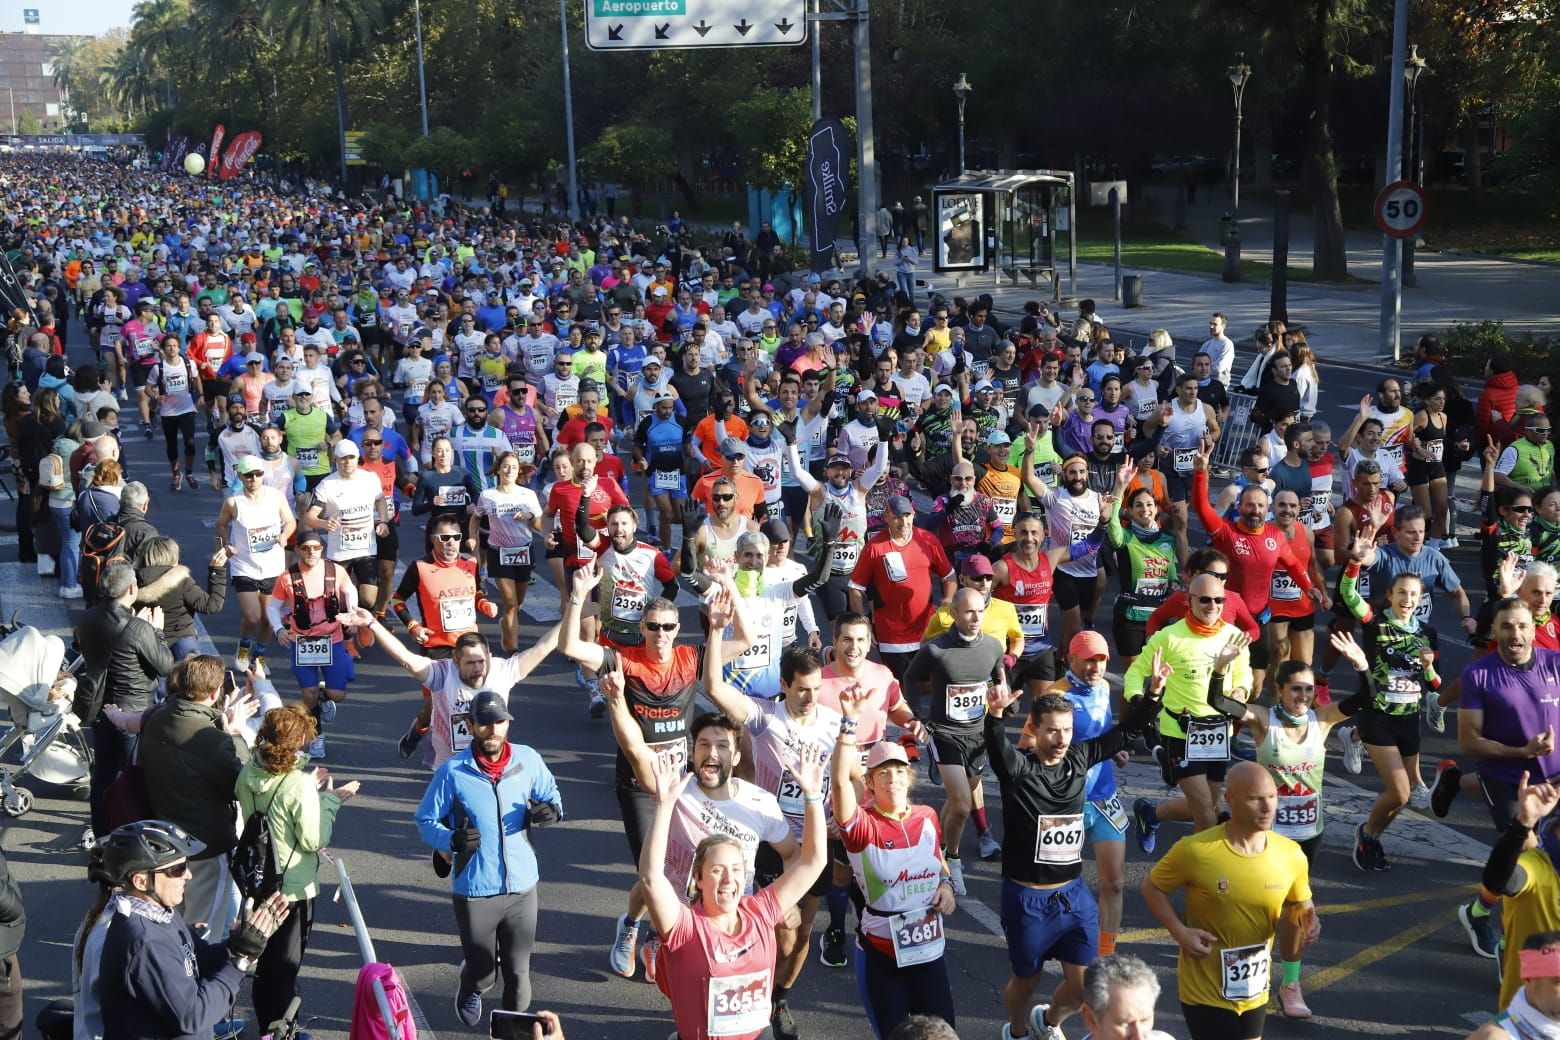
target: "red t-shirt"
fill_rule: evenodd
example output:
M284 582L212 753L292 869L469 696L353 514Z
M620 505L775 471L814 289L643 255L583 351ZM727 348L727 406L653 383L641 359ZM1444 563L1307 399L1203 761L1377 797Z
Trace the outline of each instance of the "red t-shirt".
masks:
M671 1002L677 1034L684 1040L704 1040L718 1036L725 1040L752 1040L769 1030L776 949L774 927L784 914L770 887L740 899L738 913L741 926L734 936L714 927L700 905L682 907L677 923L662 938L656 982Z
M881 603L872 613L874 633L881 652L912 653L919 649L929 620L935 609L932 599L933 583L952 576L952 567L942 547L931 532L916 528L908 542L902 546L894 544L886 530L866 542L851 574L850 585L860 591L875 590Z
M620 487L625 486L625 468L620 456L603 454L598 459L594 471L599 475L611 478Z
M575 516L583 490L583 486L572 481L560 481L554 484L546 505L547 510L554 512L561 518L561 546L566 550L565 565L576 567L595 558L595 553L579 545L576 535ZM606 515L612 505L630 503L616 481L602 474L590 499L589 514L591 524L599 529L605 527Z
M593 422L602 424L610 439L613 429L612 419L604 415L589 417L577 415L565 422L558 430L556 441L559 446L571 447L586 440L586 426Z
M1280 566L1285 568L1304 594L1311 592L1312 584L1304 568L1297 560L1287 538L1273 524L1265 523L1255 531L1227 521L1216 512L1208 496L1208 479L1206 470L1194 471L1191 496L1200 520L1208 534L1210 544L1231 561L1227 589L1239 594L1254 615L1261 615L1269 607L1272 573Z

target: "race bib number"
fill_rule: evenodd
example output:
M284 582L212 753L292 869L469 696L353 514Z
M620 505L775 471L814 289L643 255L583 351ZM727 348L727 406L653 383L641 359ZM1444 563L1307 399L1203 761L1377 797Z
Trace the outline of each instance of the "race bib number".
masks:
M902 582L908 579L908 571L902 554L897 551L891 551L883 555L884 567L889 579L895 582Z
M774 659L773 646L773 631L766 631L756 638L752 643L734 662L734 667L740 670L759 670L769 668Z
M831 549L831 573L847 575L853 570L861 549L862 543L858 540L854 539L834 544Z
M469 501L468 491L464 487L450 486L444 486L434 493L434 506L439 507L458 507L467 505Z
M407 401L421 401L424 397L426 393L428 385L428 379L418 379L410 382L407 386L405 393L405 397Z
M152 357L157 351L156 339L145 337L137 337L134 341L134 353L137 360L141 360Z
M1013 498L994 498L992 502L994 514L997 520L1005 526L1011 526L1016 516L1017 510L1017 500Z
M770 998L770 969L726 977L711 977L708 986L707 1031L710 1036L725 1036L755 1034L768 1029L771 1017Z
M1168 579L1162 578L1142 578L1137 581L1134 593L1138 598L1151 601L1157 601L1163 599L1168 590Z
M320 450L317 446L312 448L299 448L297 451L297 459L300 465L305 468L313 468L318 465L320 457Z
M555 400L555 408L560 411L576 403L578 396L577 388L570 386L564 386L557 389Z
M1095 809L1117 830L1124 833L1127 825L1127 815L1118 795L1113 794L1110 798L1091 802Z
M1224 998L1231 1001L1241 1002L1265 996L1269 989L1270 954L1266 944L1220 949Z
M475 601L474 596L452 596L439 600L440 623L445 632L458 632L477 628Z
M1381 450L1392 462L1400 471L1403 469L1405 449L1403 444L1397 443L1398 444L1383 445Z
M1440 438L1423 443L1424 451L1429 460L1439 462L1443 460L1444 450L1444 441Z
M258 554L271 551L276 547L279 533L279 528L275 525L268 525L261 527L248 530L247 544L248 550L251 554Z
M1056 816L1044 815L1038 817L1036 823L1037 832L1034 863L1054 866L1065 866L1080 862L1085 833L1082 813Z
M934 961L943 956L945 945L945 938L941 914L929 906L927 909L907 911L888 918L896 965L902 968Z
M647 748L658 760L668 763L679 776L684 771L687 760L687 743L685 739L678 739L669 741L648 744Z
M1318 820L1318 796L1314 793L1303 795L1279 795L1274 828L1280 834L1298 841L1310 837L1316 832Z
M294 664L298 667L321 667L330 665L332 660L332 639L328 636L299 636L294 643Z
M469 712L462 706L451 714L450 721L452 751L459 752L469 746L472 738Z
M1185 757L1187 762L1224 762L1230 759L1230 724L1222 718L1203 720L1191 719L1186 726L1186 750Z
M1274 571L1272 575L1270 597L1275 600L1286 601L1298 601L1302 594L1300 588L1287 571L1280 569Z
M1039 480L1044 484L1050 487L1056 487L1055 464L1053 461L1045 461L1034 466L1035 473Z
M800 817L804 815L805 808L804 799L804 793L794 776L789 770L784 770L776 794L777 802L782 813L791 817Z
M534 465L536 454L536 443L532 442L520 442L512 444L518 461L523 465Z
M682 474L674 470L654 470L651 477L653 493L668 493L677 491L681 489Z
M1195 466L1195 461L1198 454L1198 448L1178 448L1173 450L1173 467L1175 472L1180 473L1191 472Z
M529 544L517 547L500 548L498 553L500 566L507 567L522 567L531 565L531 547Z
M162 391L165 395L182 394L189 390L189 381L187 372L182 369L176 370L164 370Z
M946 687L945 700L945 712L949 721L957 723L969 723L981 720L986 715L986 701L988 682L981 681L972 683L950 684Z
M371 524L360 524L362 525L343 526L338 529L341 551L346 552L359 552L369 550L373 543L373 529Z
M1033 638L1043 639L1047 633L1048 604L1013 604L1019 626L1026 640Z
M613 589L611 603L611 613L614 618L627 622L638 622L642 618L645 606L648 601L648 594L643 591L632 591L620 587Z
M1386 702L1391 705L1406 705L1419 703L1422 693L1421 677L1419 673L1405 669L1394 669L1389 673L1385 694Z
M1113 442L1112 453L1117 454L1123 453L1124 448L1124 435L1123 431L1116 431L1113 435Z

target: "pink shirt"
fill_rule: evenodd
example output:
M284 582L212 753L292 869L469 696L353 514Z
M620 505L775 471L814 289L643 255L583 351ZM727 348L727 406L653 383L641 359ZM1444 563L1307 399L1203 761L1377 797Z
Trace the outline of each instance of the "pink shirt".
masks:
M858 683L871 697L869 704L860 714L856 738L863 755L863 762L870 746L883 738L889 714L903 702L900 684L887 667L877 662L864 662L859 677L848 677L836 670L832 664L826 665L822 674L822 684L816 698L816 703L837 712L841 711L839 693L853 682Z
M701 906L684 906L672 930L663 936L656 982L671 1002L676 1030L681 1040L707 1040L718 1037L734 1040L752 1040L769 1028L776 947L774 929L784 912L769 887L741 899L738 910L740 929L732 936L715 927Z

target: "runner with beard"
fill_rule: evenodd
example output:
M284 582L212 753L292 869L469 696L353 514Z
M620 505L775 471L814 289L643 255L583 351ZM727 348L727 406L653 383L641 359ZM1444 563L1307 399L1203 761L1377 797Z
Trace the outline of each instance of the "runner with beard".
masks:
M706 573L725 573L734 569L737 542L741 535L758 529L757 523L750 517L741 515L737 509L737 488L734 480L721 476L710 485L711 512L706 516L697 500L690 497L684 500L682 510L682 570L683 574Z
M972 555L978 553L990 558L1000 555L1004 529L993 500L990 496L976 489L976 474L973 462L960 458L950 471L950 493L934 501L931 516L927 522L935 532L951 562L957 567Z
M596 560L575 569L565 602L558 648L563 655L603 676L602 689L618 742L615 771L615 789L631 854L638 860L655 814L654 786L647 789L641 781L654 773L641 774L640 758L661 759L679 772L689 761L690 727L699 686L700 667L698 646L676 644L680 623L677 607L671 599L657 597L646 603L639 621L640 645L617 648L598 644L581 636L581 610L602 581L603 573ZM627 912L619 917L608 960L612 971L626 979L634 976L639 935L646 913L641 884L636 883L628 893ZM620 699L623 719L619 721L612 707L613 699ZM736 733L731 733L731 748L737 747ZM726 760L727 776L733 765Z
M801 464L797 447L793 444L790 449L790 466L798 482L807 494L806 514L815 521L828 503L834 503L842 513L838 542L830 551L830 566L827 581L817 592L826 618L832 620L848 611L848 589L851 573L868 537L868 497L886 469L889 452L882 444L876 448L866 469L853 479L853 468L849 456L835 453L826 460L824 481L815 480Z
M1052 490L1040 480L1034 468L1032 455L1023 459L1023 478L1025 486L1041 504L1047 522L1049 543L1053 548L1085 543L1105 519L1101 496L1089 487L1089 462L1084 455L1071 455L1061 465L1061 487ZM1073 636L1095 612L1100 594L1098 550L1075 554L1056 569L1053 594L1064 615L1059 645L1068 644Z

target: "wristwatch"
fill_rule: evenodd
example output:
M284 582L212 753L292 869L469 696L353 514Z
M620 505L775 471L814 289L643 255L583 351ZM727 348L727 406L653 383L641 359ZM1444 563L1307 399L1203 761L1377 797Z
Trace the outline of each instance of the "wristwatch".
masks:
M237 954L232 957L232 963L241 973L247 975L253 970L255 961L246 955Z

